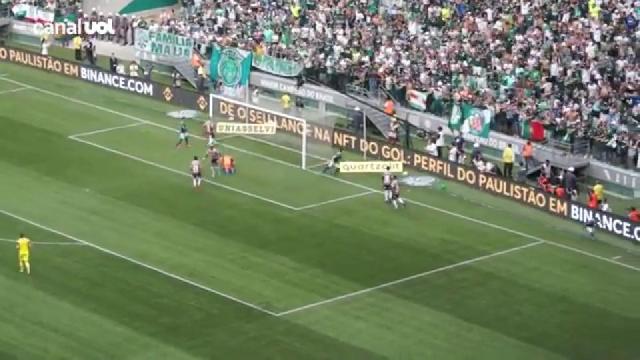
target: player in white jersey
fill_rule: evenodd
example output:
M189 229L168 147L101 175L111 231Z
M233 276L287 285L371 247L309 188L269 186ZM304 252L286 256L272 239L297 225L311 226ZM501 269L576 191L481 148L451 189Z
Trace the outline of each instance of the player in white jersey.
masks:
M212 121L211 120L207 120L203 125L203 130L208 142L206 146L210 147L214 144L215 140L214 139L215 136L214 131L214 125Z
M403 207L407 205L406 204L402 198L400 196L400 189L399 182L396 176L393 176L393 179L391 183L391 189L392 195L391 197L393 206L397 209L398 207L398 203L402 205Z
M193 161L192 159L190 167L192 175L193 185L194 188L198 188L201 184L202 177L201 172L201 167L200 162L197 156L194 156Z
M392 177L390 169L390 167L387 167L382 177L383 187L384 201L386 202L390 202L391 200L391 191Z
M220 166L219 162L220 158L221 155L217 149L214 145L210 145L208 149L206 155L205 153L205 157L209 159L210 161L212 173L212 177L216 177L216 173L220 171Z

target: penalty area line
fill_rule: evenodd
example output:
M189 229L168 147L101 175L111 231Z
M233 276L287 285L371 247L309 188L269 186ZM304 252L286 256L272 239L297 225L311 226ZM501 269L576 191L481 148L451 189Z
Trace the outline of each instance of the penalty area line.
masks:
M50 245L71 246L85 246L87 245L79 242L57 242L37 241L33 241L30 243L37 245ZM17 240L14 239L0 238L0 242L12 243L16 243Z
M70 136L69 139L88 145L92 146L105 151L136 161L183 176L190 177L190 174L141 158L134 155L117 150L80 138L74 136ZM234 192L275 205L286 208L290 210L297 211L296 207L268 198L252 193L248 192L226 185L205 178L201 178L203 182Z
M20 92L20 91L29 90L29 88L27 87L23 87L21 88L12 89L8 90L0 91L0 95L4 94Z
M527 244L492 253L467 260L434 269L392 281L368 288L345 294L317 302L305 305L278 313L277 316L283 316L335 302L350 298L377 290L389 287L419 278L446 271L485 260L499 256L522 250L539 245L544 244L544 241L535 241Z
M589 257L613 264L627 269L640 272L640 267L631 265L599 255L551 240L542 239L539 237L486 221L442 208L428 204L428 203L405 198L408 203L425 208L484 226L489 227L536 241L542 240L551 245ZM172 128L146 120L108 108L98 105L86 102L78 99L40 88L18 81L4 77L0 80L23 86L40 92L46 94L107 112L134 120L146 123L150 125L174 131ZM362 189L380 193L382 192L365 185L313 171L308 169L303 170L317 175L326 177L345 184L357 187ZM229 148L258 156L265 159L288 166L299 168L298 166L267 156L258 154L238 148L225 145ZM297 153L301 153L300 151L282 146L262 139L248 137L246 138ZM311 154L307 155L322 160L327 159ZM77 138L73 138L78 141L83 141ZM295 207L289 207L295 210Z
M300 207L299 206L296 210L300 211L319 207L326 205L343 201L374 194L376 192L370 191L367 191L359 193L345 196L329 200L308 205Z
M100 129L93 131L86 132L75 134L69 136L70 138L88 136L103 133L117 130L130 128L145 125L144 123L140 122L135 122L137 123L133 123L125 125L118 126L107 128Z
M271 311L233 296L211 288L173 273L161 269L114 251L108 249L90 242L65 233L34 221L12 213L0 208L0 213L7 216L39 228L64 237L95 249L102 252L132 263L147 269L161 274L173 279L219 296L261 312L274 316L278 315Z

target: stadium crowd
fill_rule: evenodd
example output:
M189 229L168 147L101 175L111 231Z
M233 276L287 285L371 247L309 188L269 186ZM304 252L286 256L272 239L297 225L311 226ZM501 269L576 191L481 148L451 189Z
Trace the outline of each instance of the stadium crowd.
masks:
M427 93L426 110L446 117L450 104L462 101L494 110L493 129L517 136L534 121L543 123L548 137L567 143L587 143L592 154L600 159L634 167L639 166L640 140L635 131L640 123L639 65L640 53L640 0L560 0L556 1L460 0L303 0L299 2L258 0L182 0L184 7L167 11L152 19L139 19L93 13L93 17L114 16L118 34L113 40L132 45L134 28L139 26L194 37L198 43L208 45L215 43L242 48L303 63L306 76L343 90L347 83L357 84L375 94L383 86L397 101L405 102L408 89ZM74 0L42 0L49 6L74 6Z
M640 2L632 0L560 0L556 2L492 0L401 0L378 3L378 0L309 0L298 3L241 0L205 1L185 0L184 12L168 12L153 26L191 36L202 42L237 46L274 56L304 62L306 75L341 89L350 81L376 93L381 85L403 103L408 89L427 93L427 110L445 116L449 103L463 101L494 110L494 129L519 136L532 120L543 123L549 137L571 144L580 141L587 144L595 156L610 162L637 165L640 140L635 131L640 123L639 66Z

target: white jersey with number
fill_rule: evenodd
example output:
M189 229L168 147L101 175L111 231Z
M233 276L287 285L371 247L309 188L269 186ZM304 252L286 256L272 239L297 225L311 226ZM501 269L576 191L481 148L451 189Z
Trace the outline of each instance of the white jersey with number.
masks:
M213 130L214 128L213 123L211 120L207 120L204 124L203 126L205 131L207 135L209 135L213 134Z
M392 177L390 172L386 171L385 171L383 175L383 185L391 185L391 181Z
M392 194L398 196L400 192L399 182L397 180L393 180L391 184L391 188Z
M193 160L191 163L191 168L192 174L199 174L200 172L200 164L199 160Z

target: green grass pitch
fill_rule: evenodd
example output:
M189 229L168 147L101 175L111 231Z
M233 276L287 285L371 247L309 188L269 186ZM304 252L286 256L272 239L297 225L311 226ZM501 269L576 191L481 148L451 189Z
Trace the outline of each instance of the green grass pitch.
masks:
M638 359L640 355L640 253L631 244L598 233L598 240L587 239L581 226L451 183L446 190L403 188L408 208L394 210L382 202L377 175L322 176L317 165L331 150L310 145L309 170L299 169L301 154L242 136L221 139L221 149L237 158L238 175L210 178L208 168L202 189L194 191L187 171L191 156L204 154L204 141L195 137L191 148L175 149L177 121L166 116L172 106L9 64L0 64L0 118L0 359L604 359ZM23 231L34 241L31 277L18 273L14 239ZM295 149L298 138L277 138ZM190 122L191 132L199 132L197 122Z

